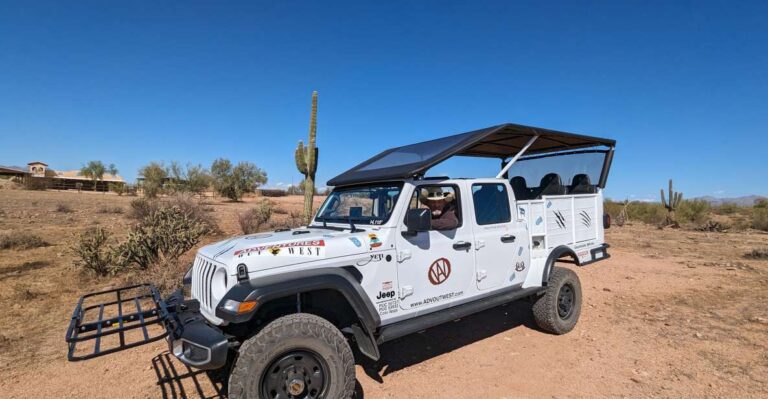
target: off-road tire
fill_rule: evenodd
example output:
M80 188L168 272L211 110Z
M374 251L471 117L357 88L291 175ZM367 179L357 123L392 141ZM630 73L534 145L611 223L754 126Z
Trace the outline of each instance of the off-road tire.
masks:
M582 292L579 279L576 273L569 269L557 267L553 268L545 293L536 299L532 307L534 318L538 326L543 330L550 333L558 335L564 334L570 332L575 326L579 318L580 314L582 299ZM571 310L564 317L559 310L559 297L564 286L569 287L573 295Z
M245 341L239 348L239 354L229 378L229 399L269 399L260 397L262 387L261 381L267 367L282 356L295 351L308 351L318 355L327 365L328 378L325 399L350 398L353 393L355 385L354 359L351 348L342 333L333 324L322 318L311 314L299 313L279 318L270 323L256 335Z

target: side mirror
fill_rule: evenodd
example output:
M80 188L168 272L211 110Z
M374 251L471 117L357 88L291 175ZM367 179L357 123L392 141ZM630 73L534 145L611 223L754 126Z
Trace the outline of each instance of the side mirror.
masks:
M429 209L408 209L406 216L406 222L407 229L406 233L409 235L415 235L419 232L424 231L429 231L431 228L431 213Z

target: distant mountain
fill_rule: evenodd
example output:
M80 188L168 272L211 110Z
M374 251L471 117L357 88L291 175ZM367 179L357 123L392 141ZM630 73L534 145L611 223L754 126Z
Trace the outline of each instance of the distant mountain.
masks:
M718 198L710 196L706 196L693 198L697 200L702 200L707 202L712 205L720 205L728 203L735 204L741 206L751 206L755 204L759 199L768 199L768 198L761 196L753 195L745 196L733 198Z

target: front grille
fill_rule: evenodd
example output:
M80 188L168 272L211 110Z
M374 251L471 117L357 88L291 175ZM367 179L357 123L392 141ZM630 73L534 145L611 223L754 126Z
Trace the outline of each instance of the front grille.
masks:
M200 256L197 256L194 262L192 280L192 291L193 297L199 301L201 306L207 310L212 312L213 301L212 286L214 274L217 268L215 264Z

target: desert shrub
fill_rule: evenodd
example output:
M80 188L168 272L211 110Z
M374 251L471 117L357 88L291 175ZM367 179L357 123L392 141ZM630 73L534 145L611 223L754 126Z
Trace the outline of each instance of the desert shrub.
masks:
M88 272L101 276L103 276L115 271L113 263L113 250L108 244L110 234L105 228L97 227L91 227L82 232L73 246L72 251L76 258L75 264Z
M282 197L288 195L288 194L285 190L279 189L260 189L259 192L261 196L266 197Z
M73 209L67 204L62 203L58 203L56 206L56 212L63 213L72 213L73 211Z
M138 220L142 220L157 209L158 205L157 201L144 198L136 198L131 201L128 216L133 219Z
M117 246L115 250L115 256L119 265L124 266L135 265L142 269L146 269L159 261L168 262L174 261L197 244L203 236L212 232L212 226L203 220L197 219L194 213L184 209L177 204L169 206L160 206L140 221L137 225L132 228L126 241Z
M751 227L755 229L764 231L768 231L768 208L764 207L759 207L755 205L752 211L751 223Z
M234 201L239 201L242 197L244 193L254 192L256 188L267 182L267 174L261 169L254 164L249 162L240 162L234 166L228 159L215 159L211 167L211 173L213 180L213 186L219 194Z
M115 193L119 196L121 196L128 193L129 190L127 185L123 184L109 183L108 186L108 190Z
M688 222L698 224L706 223L710 215L710 205L708 202L701 200L685 200L678 206L677 215L682 222Z
M759 248L757 249L753 249L752 251L745 253L743 257L747 259L754 259L758 260L763 259L768 259L768 248Z
M663 222L667 215L667 211L660 203L656 203L635 201L630 203L630 204L627 208L627 212L629 219L644 222L642 223L657 225Z
M734 203L725 203L716 206L712 206L711 211L712 213L720 215L730 215L738 213L742 210L742 207Z
M283 215L287 215L289 212L283 208L278 206L276 206L273 208L273 212L274 214Z
M139 170L139 174L143 179L141 185L145 196L149 198L154 198L161 194L164 184L168 175L168 171L166 167L160 163L156 162L152 162L144 166Z
M21 232L14 232L0 236L0 249L29 249L48 246L49 244L37 235Z
M613 201L614 200L606 199L604 202L604 213L610 214L612 218L616 218L621 211L624 205L622 203Z
M238 216L238 221L243 234L250 234L258 232L260 228L268 223L272 215L273 206L270 200L263 199L257 203L255 207Z
M116 206L112 207L106 206L101 206L103 207L99 208L97 212L101 214L121 214L125 211L122 207Z

